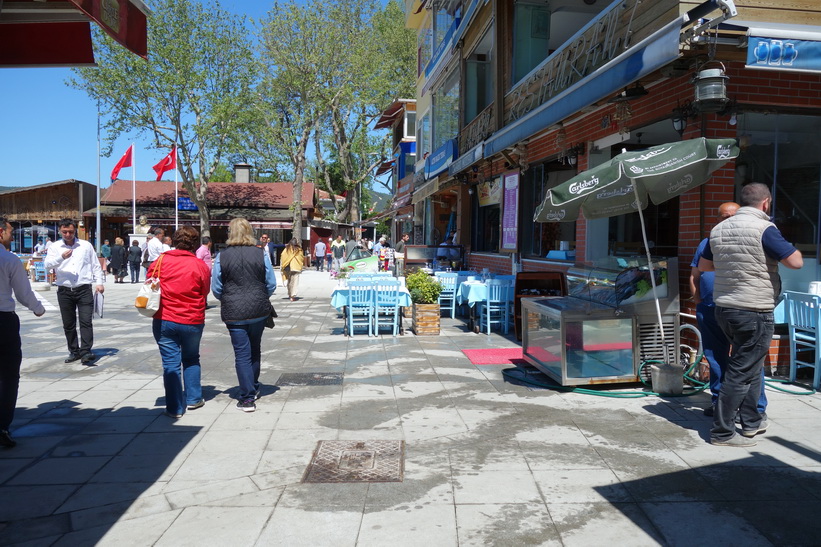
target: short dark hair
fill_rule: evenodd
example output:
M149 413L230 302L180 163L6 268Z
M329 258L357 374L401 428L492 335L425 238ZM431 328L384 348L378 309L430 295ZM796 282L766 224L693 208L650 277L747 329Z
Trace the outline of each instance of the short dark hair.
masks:
M156 228L154 231L154 235L157 236L164 234L165 231L161 228Z
M6 228L5 227L8 222L7 217L0 215L0 227Z
M133 240L132 242L132 246L139 246L139 244L137 240Z
M64 218L59 221L59 228L63 228L69 226L74 226L76 229L76 223L73 219L65 218Z
M201 241L201 245L206 245L211 242L211 238L208 236L202 236Z
M745 185L741 188L739 199L739 204L742 206L756 206L765 200L772 197L769 189L764 183L752 182Z
M176 249L186 251L195 251L198 245L199 239L199 231L190 226L181 226L174 234L172 240L173 245Z

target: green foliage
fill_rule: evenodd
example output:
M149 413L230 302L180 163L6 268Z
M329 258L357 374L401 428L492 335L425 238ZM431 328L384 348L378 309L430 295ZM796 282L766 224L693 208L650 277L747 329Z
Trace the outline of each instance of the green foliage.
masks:
M418 269L406 277L406 285L411 295L411 298L414 303L425 304L431 304L436 303L443 288L442 284L435 280L436 279L420 269Z
M242 130L236 112L249 101L251 87L254 79L252 50L244 20L221 9L217 1L201 2L193 0L158 0L151 3L152 10L148 17L148 60L137 57L99 30L94 35L97 67L75 69L68 85L86 91L89 97L100 102L107 144L106 155L111 155L111 143L124 134L150 135L164 156L174 143L179 148L178 162L181 179L190 196L199 208L203 235L208 233L209 215L206 200L207 185L226 154L237 148Z

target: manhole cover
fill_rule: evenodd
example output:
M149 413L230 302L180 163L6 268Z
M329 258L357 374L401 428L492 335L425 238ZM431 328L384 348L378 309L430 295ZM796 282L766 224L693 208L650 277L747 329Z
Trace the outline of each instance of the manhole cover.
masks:
M285 373L281 374L276 384L278 386L308 386L331 385L340 385L343 381L343 373L310 373Z
M371 440L369 441L319 441L311 462L303 478L303 483L380 482L403 482L404 440Z

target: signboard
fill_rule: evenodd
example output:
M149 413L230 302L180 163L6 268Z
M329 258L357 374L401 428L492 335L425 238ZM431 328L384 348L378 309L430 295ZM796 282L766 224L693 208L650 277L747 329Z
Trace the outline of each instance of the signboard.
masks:
M503 177L503 194L504 196L502 216L501 252L516 252L518 248L518 201L520 173L517 171L505 173Z
M424 175L427 180L446 170L451 163L458 155L455 139L450 139L431 154L425 161Z
M480 207L500 204L502 192L501 176L493 179L485 181L477 185L478 198Z
M821 72L821 42L804 40L773 38L766 38L750 36L748 41L746 66L750 68L763 69L776 69L789 71L816 72Z
M198 211L198 208L194 202L190 198L186 197L178 197L178 210L185 211Z

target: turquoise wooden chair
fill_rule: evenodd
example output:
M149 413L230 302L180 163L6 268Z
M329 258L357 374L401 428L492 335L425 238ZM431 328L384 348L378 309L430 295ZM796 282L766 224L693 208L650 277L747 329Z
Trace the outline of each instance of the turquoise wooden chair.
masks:
M381 326L388 326L392 327L393 336L397 335L399 331L400 314L399 313L399 297L401 284L399 280L391 277L374 279L374 306L375 333L378 337Z
M509 328L510 305L509 298L509 293L512 287L512 283L508 280L502 280L494 279L486 282L487 290L487 297L481 304L481 308L479 313L480 331L487 330L487 334L491 333L492 325L497 324L503 328L503 332L507 335Z
M438 302L440 306L440 311L450 311L451 318L455 318L456 300L456 292L457 288L456 284L458 276L458 273L454 272L440 272L435 274L435 278L442 284L443 288L438 298Z
M372 282L368 280L353 280L348 282L347 290L348 294L346 314L347 334L353 336L356 327L367 326L369 336L373 336L374 300L374 286Z
M805 293L786 291L786 306L790 345L790 365L789 378L790 382L794 382L799 368L814 368L812 385L813 389L818 390L821 383L821 345L819 333L821 329L821 296Z

